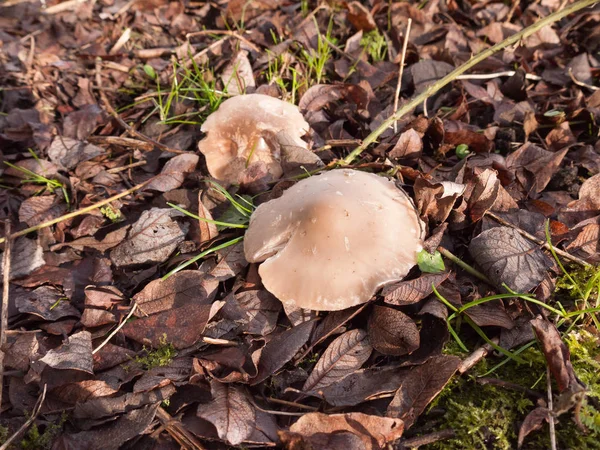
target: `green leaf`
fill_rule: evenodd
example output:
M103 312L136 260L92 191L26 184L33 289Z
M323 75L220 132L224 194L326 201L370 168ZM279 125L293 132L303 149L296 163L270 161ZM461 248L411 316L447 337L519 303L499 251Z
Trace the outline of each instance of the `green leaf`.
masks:
M422 249L417 256L417 262L419 267L422 272L427 273L439 273L445 270L445 266L440 252L436 250L434 254L430 254L427 250Z
M248 225L249 221L249 216L245 215L234 205L230 203L228 207L224 212L218 219L220 222L224 222L232 224ZM242 196L242 199L248 201L252 201L251 197L247 196ZM226 228L219 225L218 224L217 229L221 231Z
M147 64L146 63L143 67L143 69L147 76L154 80L157 78L157 75L153 67Z

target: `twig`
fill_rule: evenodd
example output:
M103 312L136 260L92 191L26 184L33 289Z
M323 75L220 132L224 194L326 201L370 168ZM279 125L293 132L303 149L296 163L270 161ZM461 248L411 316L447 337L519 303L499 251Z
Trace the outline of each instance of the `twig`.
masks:
M193 32L186 35L187 40L192 37L204 35L224 35L233 37L243 42L247 45L254 51L260 53L261 49L235 31L225 30L203 30L201 31Z
M49 15L58 14L67 11L73 10L79 5L83 3L88 0L67 0L67 1L51 6L42 11L44 14Z
M549 366L547 366L547 371L546 375L547 381L547 402L549 413L548 415L551 450L557 450L555 428L553 410L552 387L552 381L551 374Z
M341 161L342 164L349 165L370 145L375 142L381 134L390 128L394 123L441 89L472 68L497 52L530 36L544 27L549 25L573 13L598 2L598 0L580 0L565 8L557 11L495 45L479 53L444 77L431 85L420 94L404 105L394 114L387 119L376 129L365 138L362 144L355 149Z
M539 245L547 250L550 250L550 246L547 242L532 235L526 231L503 219L495 214L491 212L487 211L486 215L492 218L502 225L513 228L520 234L524 237L530 240ZM578 264L584 267L590 267L591 265L585 261L577 257L572 255L565 251L559 249L553 246L554 250L557 254L570 261Z
M96 354L101 349L118 333L120 329L124 327L124 326L131 317L135 311L137 307L137 303L134 303L130 311L123 321L112 331L108 336L96 349L92 351L92 355Z
M486 343L474 351L466 358L462 361L458 369L458 373L462 374L466 372L476 365L479 361L486 357L488 353L493 350L492 344ZM495 344L499 344L499 339L496 337L491 339Z
M404 67L405 59L410 32L411 28L412 20L413 19L409 18L407 24L403 44L400 63L399 67L398 80L395 93L394 101L393 114L395 115L398 109L399 99L401 89ZM394 133L397 133L397 119L394 123Z
M9 292L10 271L11 265L11 247L12 241L11 239L7 239L4 246L3 263L2 262L3 274L3 285L2 300L0 324L0 407L2 403L2 398L4 371L4 351L1 350L4 346L6 342L6 333L8 326L8 314ZM11 224L8 219L5 223L5 235L10 237L11 228Z
M165 430L183 447L181 448L196 450L205 450L205 447L199 442L197 438L184 428L183 424L179 420L175 419L166 412L163 408L159 406L156 413L156 417L165 428Z
M0 243L5 242L7 238L14 239L53 225L64 221L90 212L94 210L126 196L142 188L153 179L150 179L127 190L89 206L37 225L14 233L9 236L0 239Z
M33 423L38 416L46 396L47 385L44 384L42 393L38 399L35 405L31 415L27 421L19 428L19 430L6 440L2 446L0 446L0 450L7 450L14 441Z
M295 402L283 400L272 397L267 397L267 401L295 408L301 409L305 409L311 411L318 411L319 409L320 408L310 406Z
M223 339L218 339L207 337L203 337L202 339L204 343L211 345L228 346L237 346L238 344L237 342L229 340Z
M458 80L480 80L493 79L501 77L510 77L515 75L517 71L504 71L500 72L485 74L471 74L461 75L456 78ZM525 74L525 78L534 81L538 81L542 80L542 77L537 75L531 74Z
M118 167L113 168L106 171L107 173L114 174L122 172L136 167L144 166L148 162L145 160L141 160L134 163L129 164L124 166Z
M100 97L105 107L108 111L119 124L131 134L144 141L152 144L161 150L172 153L179 154L189 153L188 152L176 149L173 149L152 139L136 130L124 121L112 106L103 90L99 90ZM102 86L101 75L101 60L99 57L96 61L96 83L98 86Z
M445 429L428 434L423 436L419 436L401 441L401 448L412 449L422 446L430 444L443 440L453 438L455 434L454 430L450 429Z
M588 89L596 91L596 90L600 90L600 87L595 86L587 84L576 79L573 73L572 68L569 68L568 71L569 75L574 83L580 87L584 87Z

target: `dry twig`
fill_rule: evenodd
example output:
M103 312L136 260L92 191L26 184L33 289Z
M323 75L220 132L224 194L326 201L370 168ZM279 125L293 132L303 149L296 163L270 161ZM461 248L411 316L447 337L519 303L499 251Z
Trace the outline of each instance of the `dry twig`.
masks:
M205 447L199 442L197 438L184 428L183 424L178 420L169 415L163 408L159 406L156 413L156 417L161 423L165 429L184 449L197 450L205 450Z
M107 337L96 349L92 351L92 355L96 354L99 351L110 341L127 322L131 317L135 311L137 307L137 303L133 303L133 305L130 311L123 321L112 331Z
M47 386L48 385L44 384L42 393L38 399L35 405L31 415L27 421L19 428L19 430L6 440L2 446L0 446L0 450L7 450L14 441L22 435L36 419L40 411L46 396Z
M397 83L394 100L393 114L395 115L397 111L398 107L403 75L405 59L410 32L411 28L412 20L413 19L409 18L407 23L407 27L405 33L401 55L401 58L399 66L398 82ZM394 121L394 133L397 133L397 121Z
M6 333L8 326L8 314L9 292L10 269L11 265L11 248L12 240L10 239L5 240L2 268L3 268L3 281L2 302L0 324L0 407L2 403L2 398L4 370L4 351L2 350L6 342ZM11 228L10 220L5 222L5 236L10 236Z

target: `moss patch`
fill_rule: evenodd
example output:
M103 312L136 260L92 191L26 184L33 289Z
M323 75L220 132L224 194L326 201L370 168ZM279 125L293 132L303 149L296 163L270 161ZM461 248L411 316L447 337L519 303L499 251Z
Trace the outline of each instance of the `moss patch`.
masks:
M440 394L433 405L446 411L436 429L453 428L456 434L455 438L432 444L427 448L438 449L515 449L519 428L526 415L537 406L534 399L521 392L489 385L481 385L476 382L476 377L481 376L500 361L495 358L486 358L471 370L468 376L456 377ZM573 332L565 340L570 349L573 366L578 377L588 386L590 396L600 400L600 346L597 338L588 332ZM560 416L556 427L558 447L562 449L600 449L600 413L587 401L581 409L581 420L589 429L588 434L583 434L573 422L571 412ZM511 361L487 376L518 384L523 387L544 392L546 384L546 364L542 353L534 346L522 352L522 357L528 361L529 365L519 365ZM548 424L531 434L525 440L524 449L534 449L549 448ZM456 343L450 342L445 353L457 354ZM554 385L555 396L558 391Z

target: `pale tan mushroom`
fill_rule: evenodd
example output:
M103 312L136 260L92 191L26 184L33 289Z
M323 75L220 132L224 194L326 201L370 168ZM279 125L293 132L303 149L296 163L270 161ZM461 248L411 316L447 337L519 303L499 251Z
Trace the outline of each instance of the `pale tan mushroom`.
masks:
M245 257L250 262L261 262L259 273L265 287L285 304L313 310L340 310L369 301L380 287L390 282L401 280L417 262L417 255L423 244L423 227L412 202L404 191L396 187L393 181L377 175L348 169L327 172L301 181L287 190L280 198L262 204L253 213L244 241Z
M321 161L308 150L308 144L300 138L309 131L309 125L304 119L297 106L269 96L260 94L249 94L232 97L223 102L216 111L207 118L200 129L208 135L197 145L205 157L208 170L211 175L225 185L241 183L248 178L266 176L273 180L280 178L283 173L281 162L283 153L287 147L301 148L319 161Z

